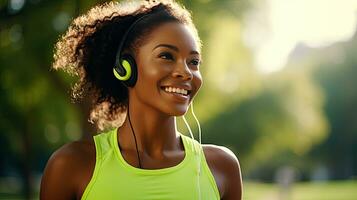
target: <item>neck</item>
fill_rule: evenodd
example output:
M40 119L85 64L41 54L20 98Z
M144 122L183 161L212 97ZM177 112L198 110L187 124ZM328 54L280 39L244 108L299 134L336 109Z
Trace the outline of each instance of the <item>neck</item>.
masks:
M119 131L120 142L121 148L126 149L135 150L135 142L134 137L132 131L133 130L136 138L138 150L139 152L143 152L151 156L162 156L163 151L172 150L179 148L177 141L178 135L176 127L176 121L174 116L170 116L156 110L146 105L138 104L134 102L129 102L129 111L123 124L120 128ZM129 118L128 114L130 115L130 121L131 121L132 129L130 125Z

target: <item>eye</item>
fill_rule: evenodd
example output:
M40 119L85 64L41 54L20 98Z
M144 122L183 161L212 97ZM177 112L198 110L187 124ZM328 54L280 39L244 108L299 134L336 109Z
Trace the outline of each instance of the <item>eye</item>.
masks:
M160 54L159 53L159 58L161 58L167 60L174 60L174 56L170 53L168 52L164 52Z
M190 61L189 64L196 66L200 65L201 61L198 59L194 59Z

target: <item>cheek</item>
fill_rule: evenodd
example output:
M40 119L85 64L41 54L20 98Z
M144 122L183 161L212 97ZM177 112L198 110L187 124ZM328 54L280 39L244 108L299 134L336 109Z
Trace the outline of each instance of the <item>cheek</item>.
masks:
M196 88L196 93L198 92L201 87L203 83L203 81L200 71L197 71L193 73L193 81L194 85Z
M151 63L150 59L140 59L137 64L138 70L138 82L141 84L145 85L148 82L146 81L152 82L153 80L153 76L154 78L157 74L158 73L156 68L153 66L152 65L152 61Z
M144 89L151 92L154 90L152 89L157 89L160 84L160 81L165 74L167 73L164 69L153 62L146 62L146 64L140 65L138 67L138 86L139 84L141 88L146 88Z

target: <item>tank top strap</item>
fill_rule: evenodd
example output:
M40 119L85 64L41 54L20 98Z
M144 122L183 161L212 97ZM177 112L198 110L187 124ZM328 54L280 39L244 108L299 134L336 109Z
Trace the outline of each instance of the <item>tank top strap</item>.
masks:
M92 177L85 190L81 198L82 200L87 199L87 197L92 189L93 186L100 175L101 168L104 161L105 157L111 154L112 154L113 150L112 146L112 136L115 130L116 133L116 129L114 129L109 131L100 133L94 136L93 137L94 142L96 151L96 158L95 165Z
M185 142L188 152L187 153L191 156L195 156L195 157L201 153L202 149L202 148L198 141L196 141L196 140L181 133L180 132L183 142Z
M187 151L187 155L194 158L195 162L190 163L195 166L193 168L197 169L199 173L199 167L198 163L200 163L200 159L202 162L202 156L204 159L203 151L201 146L199 142L194 139L191 138L191 137L181 134L181 135L183 142L186 142Z
M117 129L117 128L113 129L112 129L106 132L104 132L94 136L94 140L96 149L96 156L97 160L101 160L105 155L113 150L113 134L115 134Z

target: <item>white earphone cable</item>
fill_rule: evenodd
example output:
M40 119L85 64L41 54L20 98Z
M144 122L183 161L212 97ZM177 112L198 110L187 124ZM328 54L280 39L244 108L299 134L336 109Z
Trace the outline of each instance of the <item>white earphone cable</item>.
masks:
M201 166L201 156L200 156L202 140L201 135L201 129L200 124L194 112L193 105L193 99L190 105L191 105L191 112L196 122L198 127L199 137L199 147L198 152L196 152L196 156L198 157L198 174L197 179L198 195L198 199L201 200L201 188L200 184ZM192 139L195 140L194 135L193 137L192 131L184 115L182 116L183 120L189 132ZM195 151L196 151L196 147L195 149L192 142L192 146Z

